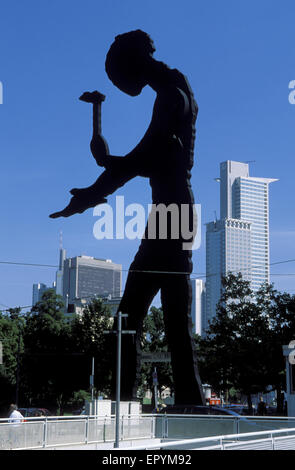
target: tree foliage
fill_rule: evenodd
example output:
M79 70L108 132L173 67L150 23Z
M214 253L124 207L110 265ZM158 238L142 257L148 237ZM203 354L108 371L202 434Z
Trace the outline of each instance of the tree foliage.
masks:
M89 396L92 360L94 356L94 394L109 396L111 377L114 367L115 348L114 335L106 335L105 331L112 330L113 320L108 309L100 299L95 299L86 306L81 315L70 318L64 315L62 298L52 290L47 290L41 300L26 314L21 314L19 308L0 313L0 340L3 346L3 363L0 367L0 386L1 392L0 407L7 409L8 404L14 400L19 387L19 405L48 407L54 412L58 409L62 410L67 403L77 403L84 396ZM285 389L285 362L281 347L295 339L295 296L276 291L272 285L264 285L255 293L251 291L249 283L240 276L229 274L223 281L223 292L217 308L216 316L211 323L206 338L196 338L202 383L209 383L217 392L234 389L250 398L252 394L268 390L269 386L279 391ZM142 351L151 353L168 352L168 347L162 310L153 306L143 322ZM173 384L171 364L159 363L142 363L142 395L147 388L153 390L153 371L156 366L160 392L169 387L173 393Z
M94 358L95 369L94 380L94 385L96 394L101 394L110 393L112 358L114 354L114 345L111 336L104 333L111 330L113 323L113 319L110 313L109 307L104 305L101 299L94 299L84 309L82 315L76 316L73 320L71 326L71 339L73 343L73 350L83 354L83 361L87 379L87 383L81 380L80 387L81 389L89 387L89 377L91 373L92 358Z
M142 351L145 352L155 353L162 352L168 352L168 345L165 333L165 327L164 323L163 312L161 308L152 307L149 313L145 318L143 326ZM144 390L148 389L153 390L153 372L155 367L156 367L160 393L166 388L173 390L173 386L172 371L170 363L149 363L142 363L142 386Z
M15 400L18 361L23 351L24 344L23 343L23 328L24 320L20 313L20 308L15 309L9 309L8 312L2 313L0 311L0 340L2 344L2 354L3 352L2 364L0 364L0 388L1 392L0 403L0 410L7 410L7 404Z
M69 396L71 392L70 382L71 366L71 354L69 336L69 326L64 315L62 298L55 294L55 290L47 290L43 295L41 301L37 302L36 304L27 315L24 336L25 350L22 365L22 381L21 385L22 393L22 400L35 406L44 406L50 408L62 408L64 402Z
M258 291L254 292L250 289L250 283L242 278L241 274L237 275L230 274L223 279L223 291L217 307L216 315L208 328L207 337L199 341L201 375L203 380L211 384L215 390L225 392L232 387L248 397L249 406L251 406L251 395L260 392L266 392L270 388L280 390L284 388L285 372L285 364L282 349L283 344L288 344L294 334L294 298L288 294L277 292L272 285L262 285Z

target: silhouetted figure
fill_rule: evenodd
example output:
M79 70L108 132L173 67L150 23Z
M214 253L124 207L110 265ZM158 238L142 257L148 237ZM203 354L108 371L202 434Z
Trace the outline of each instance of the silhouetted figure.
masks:
M150 37L144 32L138 30L117 36L106 57L106 72L113 83L122 91L132 96L138 96L147 84L157 93L150 125L140 143L124 157L110 156L99 138L94 134L91 143L91 150L96 161L106 169L91 187L71 190L72 198L69 205L63 211L50 215L54 218L62 216L67 217L106 201L107 196L136 176L148 177L152 190L153 205L164 204L167 208L171 203L179 209L178 224L179 229L183 224L192 231L189 239L181 233L175 238L172 217L168 218L167 237L161 240L160 224L161 220L157 218L156 235L151 238L147 227L139 249L130 267L125 289L119 308L124 313L128 313L128 318L123 323L123 328L137 331L135 340L129 335L122 335L122 371L121 396L123 400L135 399L140 369L140 341L143 321L155 295L160 289L167 338L171 355L176 403L205 404L192 338L191 315L191 293L190 274L192 270L192 253L190 249L185 250L183 243L194 240L194 199L190 182L193 163L195 132L195 125L198 109L187 79L176 69L172 69L153 58L154 45ZM181 213L181 205L188 207L188 218Z
M263 399L263 397L260 397L260 400L257 407L257 415L262 416L266 415L266 404Z

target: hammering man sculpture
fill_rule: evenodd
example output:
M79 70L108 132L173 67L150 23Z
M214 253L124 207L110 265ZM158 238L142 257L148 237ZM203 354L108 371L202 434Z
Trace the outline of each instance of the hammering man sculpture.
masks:
M96 92L83 94L81 99L93 103L94 117L94 130L90 147L96 162L105 169L93 185L86 188L71 190L72 198L68 206L64 210L54 213L50 217L68 217L105 202L107 197L134 177L139 176L148 178L152 189L153 204L168 207L172 204L180 209L183 204L189 208L189 219L185 219L179 209L178 221L179 227L186 224L193 228L194 212L194 199L190 182L193 163L195 134L195 124L198 108L186 77L178 71L153 58L154 44L149 35L139 29L117 36L110 48L105 63L107 75L116 87L131 96L138 96L147 84L156 92L156 97L151 122L143 138L132 151L123 157L110 155L106 142L101 136L98 114L104 96ZM161 236L159 227L161 220L157 219L156 236L149 237L148 223L138 251L130 267L124 293L119 308L121 312L128 314L124 328L136 331L135 340L128 334L122 340L122 365L121 396L123 400L136 399L136 395L140 371L140 347L143 321L154 297L160 289L167 338L171 355L175 397L175 404L205 404L197 364L197 359L191 334L191 292L190 275L192 271L192 249L184 249L184 244L189 241L180 232L178 237L172 234L172 218L168 222L166 239ZM193 242L196 231L192 230L190 242Z

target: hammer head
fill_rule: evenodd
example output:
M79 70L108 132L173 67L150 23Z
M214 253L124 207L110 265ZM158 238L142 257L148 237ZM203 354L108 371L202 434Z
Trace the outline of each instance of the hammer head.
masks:
M95 103L100 103L104 101L106 96L97 91L92 91L94 92L84 92L79 98L80 100L85 102L94 104Z

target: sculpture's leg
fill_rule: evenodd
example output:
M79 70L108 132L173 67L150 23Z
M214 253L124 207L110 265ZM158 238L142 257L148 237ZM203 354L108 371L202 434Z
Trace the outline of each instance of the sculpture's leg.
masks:
M198 371L196 354L193 342L192 335L191 305L192 291L189 275L170 274L165 276L161 288L161 295L167 339L171 355L171 362L173 374L176 404L194 404L205 405L202 387Z
M128 315L127 319L122 318L122 330L136 330L136 335L122 334L121 365L121 400L136 400L136 395L140 377L140 371L141 365L140 361L141 341L141 337L143 322L151 303L159 288L153 274L137 272L129 272L124 293L120 303L119 310L123 313ZM113 369L112 394L114 398L115 384L115 363ZM131 265L130 270L139 269Z

